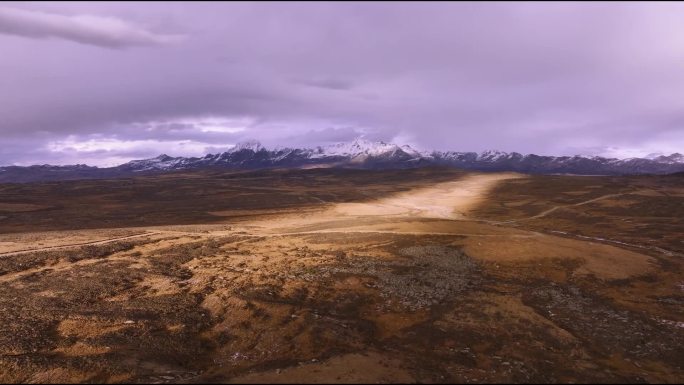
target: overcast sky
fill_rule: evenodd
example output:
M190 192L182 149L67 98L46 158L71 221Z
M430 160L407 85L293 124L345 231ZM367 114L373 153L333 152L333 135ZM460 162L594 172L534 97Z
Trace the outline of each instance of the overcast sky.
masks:
M46 3L6 2L0 5L0 164L74 164L111 165L165 153L172 155L197 155L226 150L239 141L255 138L267 146L309 146L349 140L359 136L429 149L475 151L490 149L554 155L597 154L621 157L640 156L655 152L684 152L684 3L289 3Z

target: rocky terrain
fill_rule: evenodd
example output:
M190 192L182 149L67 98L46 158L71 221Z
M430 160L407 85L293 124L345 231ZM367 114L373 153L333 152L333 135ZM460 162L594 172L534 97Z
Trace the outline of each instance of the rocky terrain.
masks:
M206 171L140 176L136 178L0 185L0 382L219 383L433 382L438 383L525 382L680 383L684 377L684 289L681 209L684 205L684 179L676 176L595 177L533 176L511 173L470 173L448 169L423 168L406 170L311 169L238 172Z

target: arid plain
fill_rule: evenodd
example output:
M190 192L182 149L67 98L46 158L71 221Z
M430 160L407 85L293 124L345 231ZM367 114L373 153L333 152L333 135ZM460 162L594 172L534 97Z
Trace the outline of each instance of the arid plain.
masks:
M152 382L159 383L242 382L661 382L675 383L684 381L684 176L603 177L599 176L534 176L511 173L481 173L431 168L388 171L325 169L240 172L215 171L175 173L126 179L0 185L0 382Z

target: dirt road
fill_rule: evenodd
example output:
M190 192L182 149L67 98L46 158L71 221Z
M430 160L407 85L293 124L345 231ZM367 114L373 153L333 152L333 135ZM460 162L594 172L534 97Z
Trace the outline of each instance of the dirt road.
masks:
M142 234L112 238L100 240L76 243L71 243L63 244L55 246L41 247L34 248L7 252L0 252L0 257L5 257L35 252L64 249L81 246L94 245L100 245L131 239L149 236L159 234L159 231L155 231L151 232L146 232Z

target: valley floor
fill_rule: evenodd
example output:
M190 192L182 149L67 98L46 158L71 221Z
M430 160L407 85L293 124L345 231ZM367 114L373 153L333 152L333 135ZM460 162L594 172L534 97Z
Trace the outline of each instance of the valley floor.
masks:
M147 382L164 383L239 382L657 382L680 383L684 380L684 291L683 256L684 179L672 177L535 177L511 173L480 174L428 169L401 172L317 170L149 177L124 181L92 181L0 186L0 382Z

